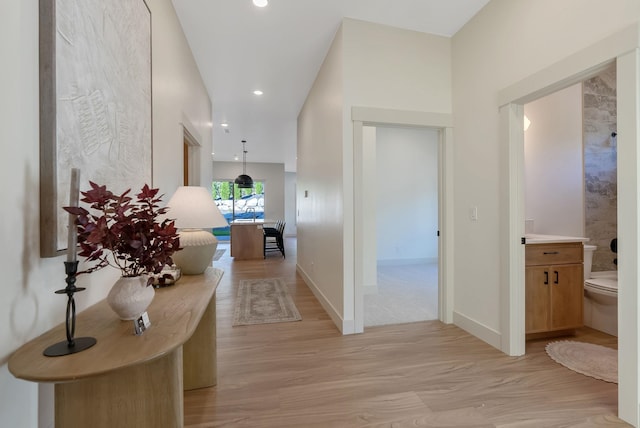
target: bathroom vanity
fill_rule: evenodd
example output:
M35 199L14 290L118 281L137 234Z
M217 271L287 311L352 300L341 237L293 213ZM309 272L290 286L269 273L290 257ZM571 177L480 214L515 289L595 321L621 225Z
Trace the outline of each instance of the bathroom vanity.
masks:
M583 286L584 282L583 253L583 243L586 239L568 237L541 235L531 235L526 238L525 257L525 330L527 339L566 334L571 334L575 329L583 326Z

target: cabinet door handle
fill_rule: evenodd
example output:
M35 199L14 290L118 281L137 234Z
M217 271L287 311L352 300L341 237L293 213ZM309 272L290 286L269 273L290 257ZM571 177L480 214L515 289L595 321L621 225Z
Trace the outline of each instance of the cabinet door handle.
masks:
M549 284L549 280L548 271L545 271L544 273L545 277L544 284L547 285Z
M554 272L555 277L554 284L558 284L559 282L559 274L557 270L555 271Z
M557 251L549 251L547 252L543 252L544 255L552 255L559 254L559 252Z

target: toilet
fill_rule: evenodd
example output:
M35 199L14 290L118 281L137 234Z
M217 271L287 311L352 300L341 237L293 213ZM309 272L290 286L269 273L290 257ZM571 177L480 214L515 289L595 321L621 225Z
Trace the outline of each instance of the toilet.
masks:
M598 246L593 245L589 245L585 244L584 246L584 255L583 259L584 263L584 277L585 281L591 277L592 263L593 259L593 255Z
M589 327L612 335L617 336L617 304L618 288L617 271L610 271L592 272L592 265L593 255L597 247L593 245L584 245L584 324Z

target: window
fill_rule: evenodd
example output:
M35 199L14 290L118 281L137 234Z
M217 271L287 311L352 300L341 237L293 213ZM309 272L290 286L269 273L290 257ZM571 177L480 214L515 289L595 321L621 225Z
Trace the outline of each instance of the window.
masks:
M254 181L254 187L251 189L241 189L236 186L233 181L214 181L212 184L212 194L217 205L221 213L229 222L240 219L264 219L264 200L265 196L264 187L264 183L259 181ZM230 227L213 229L213 233L221 240L229 239Z

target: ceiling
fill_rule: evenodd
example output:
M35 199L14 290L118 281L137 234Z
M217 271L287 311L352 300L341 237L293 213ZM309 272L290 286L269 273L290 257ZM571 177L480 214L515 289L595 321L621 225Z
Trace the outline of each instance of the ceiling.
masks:
M242 161L242 140L246 140L247 162L285 163L285 171L296 171L296 121L300 110L343 17L351 18L444 36L452 36L490 0L271 0L265 8L254 7L251 0L172 0L212 101L212 114L214 161ZM257 89L263 90L263 95L257 96L252 93ZM229 123L227 128L221 127L221 123Z

